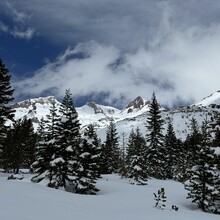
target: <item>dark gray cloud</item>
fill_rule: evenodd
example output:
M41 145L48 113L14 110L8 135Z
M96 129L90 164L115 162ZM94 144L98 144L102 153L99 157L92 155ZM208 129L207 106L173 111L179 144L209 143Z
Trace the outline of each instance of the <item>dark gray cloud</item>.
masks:
M208 0L197 0L183 1L169 0L165 1L159 0L104 0L67 0L63 1L57 0L29 0L31 1L21 0L17 1L13 0L7 0L10 4L11 11L20 16L15 16L21 19L30 15L30 22L40 35L47 37L57 43L64 43L69 45L80 42L86 42L90 40L94 40L101 43L108 44L112 44L117 47L125 49L136 49L143 45L147 47L153 42L156 42L156 39L161 38L161 32L163 32L163 41L169 36L170 28L181 29L189 29L190 27L199 26L207 27L211 24L219 23L220 15L219 17L220 3L218 0L207 1Z

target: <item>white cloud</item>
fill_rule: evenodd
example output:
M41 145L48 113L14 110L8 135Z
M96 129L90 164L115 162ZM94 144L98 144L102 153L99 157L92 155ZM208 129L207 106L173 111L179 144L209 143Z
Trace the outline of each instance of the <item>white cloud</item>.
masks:
M0 31L4 32L8 32L8 26L1 21L0 22Z
M26 14L25 12L20 11L16 9L12 3L14 1L5 0L7 1L0 2L0 15L1 13L5 14L13 21L11 25L7 25L2 21L0 19L0 31L7 33L11 35L16 38L24 39L29 40L33 37L34 31L35 33L34 28L28 27L27 28L27 23L29 20L31 16Z
M192 97L197 101L211 93L219 89L220 73L220 69L218 56L220 49L218 42L220 37L220 26L214 26L208 30L198 27L194 27L187 31L181 32L173 30L164 42L149 49L142 48L134 53L123 53L118 49L112 46L107 46L95 43L85 44L81 44L73 49L69 48L53 62L47 64L35 73L33 77L18 82L14 85L20 93L36 95L40 94L50 89L55 89L53 94L61 98L66 88L70 88L75 97L79 97L94 94L109 93L109 96L105 97L105 101L112 103L119 98L123 104L139 95L149 99L152 95L152 91L155 91L160 102L165 105L173 105L179 98L182 101L192 101ZM84 58L77 59L78 53L84 53Z
M9 12L7 13L13 17L11 18L17 22L21 22L22 23L28 20L30 16L29 16L25 13L21 11L19 11L13 6L14 5L9 2L11 1L7 1L7 0L2 3L6 8L6 10Z
M16 38L19 38L29 40L33 37L34 31L34 30L35 29L31 28L26 29L28 30L22 31L17 28L13 29L15 30L10 31L10 34Z
M219 14L220 4L218 0L213 0L211 4L206 0L183 1L169 0L165 1L145 0L104 0L83 0L67 0L63 1L57 0L35 0L30 1L22 0L12 2L16 10L33 15L30 20L33 27L40 35L60 45L74 45L80 43L77 47L68 49L54 61L45 65L35 73L33 77L16 82L17 93L38 95L53 88L54 95L62 96L66 88L71 88L74 95L78 96L106 93L105 99L110 103L120 98L125 102L139 95L150 99L153 90L157 94L159 101L167 105L171 105L179 100L188 102L194 100L198 101L202 98L219 89L220 74L219 56L220 46L219 42L220 36L220 18ZM77 53L84 53L85 57L77 60ZM98 43L86 43L93 40Z

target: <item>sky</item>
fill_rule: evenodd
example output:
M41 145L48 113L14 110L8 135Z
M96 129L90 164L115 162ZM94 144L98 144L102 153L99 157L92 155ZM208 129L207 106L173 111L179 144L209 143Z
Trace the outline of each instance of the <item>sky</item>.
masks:
M150 99L154 90L158 100L162 105L170 107L198 102L203 98L219 90L220 74L220 1L216 0L119 0L27 0L5 0L0 2L0 57L9 69L14 92L15 101L20 101L29 98L52 95L61 100L66 90L70 87L76 107L90 101L122 108L130 101L141 95L144 99Z

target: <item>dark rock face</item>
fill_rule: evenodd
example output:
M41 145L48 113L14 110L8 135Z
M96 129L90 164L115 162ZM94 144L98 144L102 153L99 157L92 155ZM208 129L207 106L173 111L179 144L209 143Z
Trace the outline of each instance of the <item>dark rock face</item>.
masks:
M102 113L103 113L103 110L97 106L94 102L88 102L87 105L92 108L94 109L95 114Z
M126 108L131 108L129 107L138 108L139 109L143 107L144 103L144 102L142 98L143 97L138 96L134 101L130 102Z

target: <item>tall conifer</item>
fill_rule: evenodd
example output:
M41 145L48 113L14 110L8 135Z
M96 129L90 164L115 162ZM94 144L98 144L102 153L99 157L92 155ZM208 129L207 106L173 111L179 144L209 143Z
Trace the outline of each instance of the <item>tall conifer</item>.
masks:
M103 173L109 173L118 172L119 153L119 146L118 139L119 139L116 127L114 123L112 122L111 121L108 127L107 126L106 136L106 140L104 146L103 144L102 155L103 156L102 161L106 164L103 166L107 169L103 171L105 172Z
M77 165L77 149L80 142L80 124L78 119L78 115L73 105L72 96L70 90L66 90L64 98L59 111L61 115L60 119L57 123L55 131L55 152L50 163L52 170L52 178L50 186L56 188L62 188L66 189L67 182L71 182L72 180L69 176L75 176L75 172Z
M165 160L164 156L163 143L164 135L163 137L162 131L163 119L162 119L160 106L156 98L155 93L153 93L150 105L150 107L147 119L147 134L146 138L148 150L148 167L149 175L154 177L157 178L164 178L163 168Z

